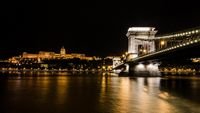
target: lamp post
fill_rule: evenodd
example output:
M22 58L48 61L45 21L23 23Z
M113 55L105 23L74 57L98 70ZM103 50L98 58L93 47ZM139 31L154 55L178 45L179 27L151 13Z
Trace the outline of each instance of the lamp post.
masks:
M160 49L162 49L165 45L166 42L163 40L161 40L160 43Z

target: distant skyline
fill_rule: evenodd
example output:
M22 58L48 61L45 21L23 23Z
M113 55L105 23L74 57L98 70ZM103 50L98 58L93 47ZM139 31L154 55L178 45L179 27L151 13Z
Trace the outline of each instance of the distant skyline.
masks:
M0 49L0 58L4 58L6 57L20 54L25 51L35 53L40 50L45 51L54 51L59 52L59 50L63 45L67 51L72 52L84 53L90 55L102 56L113 55L119 55L127 50L127 39L126 34L129 27L140 26L154 27L158 30L158 34L162 34L200 26L200 17L199 13L200 9L198 1L192 0L188 1L172 0L154 0L148 1L144 0L138 1L109 1L94 1L90 2L84 1L76 1L72 2L62 1L14 1L7 3L1 3L3 4L1 16L1 30L0 36L1 40Z

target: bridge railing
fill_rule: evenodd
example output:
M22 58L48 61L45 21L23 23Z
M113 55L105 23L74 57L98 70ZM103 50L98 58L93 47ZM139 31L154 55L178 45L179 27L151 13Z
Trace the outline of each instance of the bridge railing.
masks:
M194 36L195 35L188 37L182 37L182 39L177 42L173 43L174 44L169 44L164 48L158 49L157 51L163 50L174 46L180 45L185 43L194 41L200 39L200 35ZM172 40L172 42L173 42L173 41Z
M164 35L162 35L155 38L159 39L163 39L172 38L176 38L180 37L193 35L198 34L200 33L200 27L196 27L196 28L187 29L182 31L175 32Z

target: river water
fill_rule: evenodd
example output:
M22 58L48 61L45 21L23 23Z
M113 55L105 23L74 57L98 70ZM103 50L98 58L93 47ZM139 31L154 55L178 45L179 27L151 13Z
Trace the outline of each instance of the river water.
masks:
M186 77L176 76L154 77L120 77L114 74L90 73L79 73L39 74L6 74L0 73L0 113L200 113L200 76L194 76Z

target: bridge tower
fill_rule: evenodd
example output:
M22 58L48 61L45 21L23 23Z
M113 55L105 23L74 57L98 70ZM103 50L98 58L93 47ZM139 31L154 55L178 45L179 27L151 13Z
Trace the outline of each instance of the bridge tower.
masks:
M138 57L140 55L155 51L155 43L153 39L155 38L155 35L157 32L154 27L130 27L128 30L127 34L126 35L128 38L128 56L127 60L128 60Z

